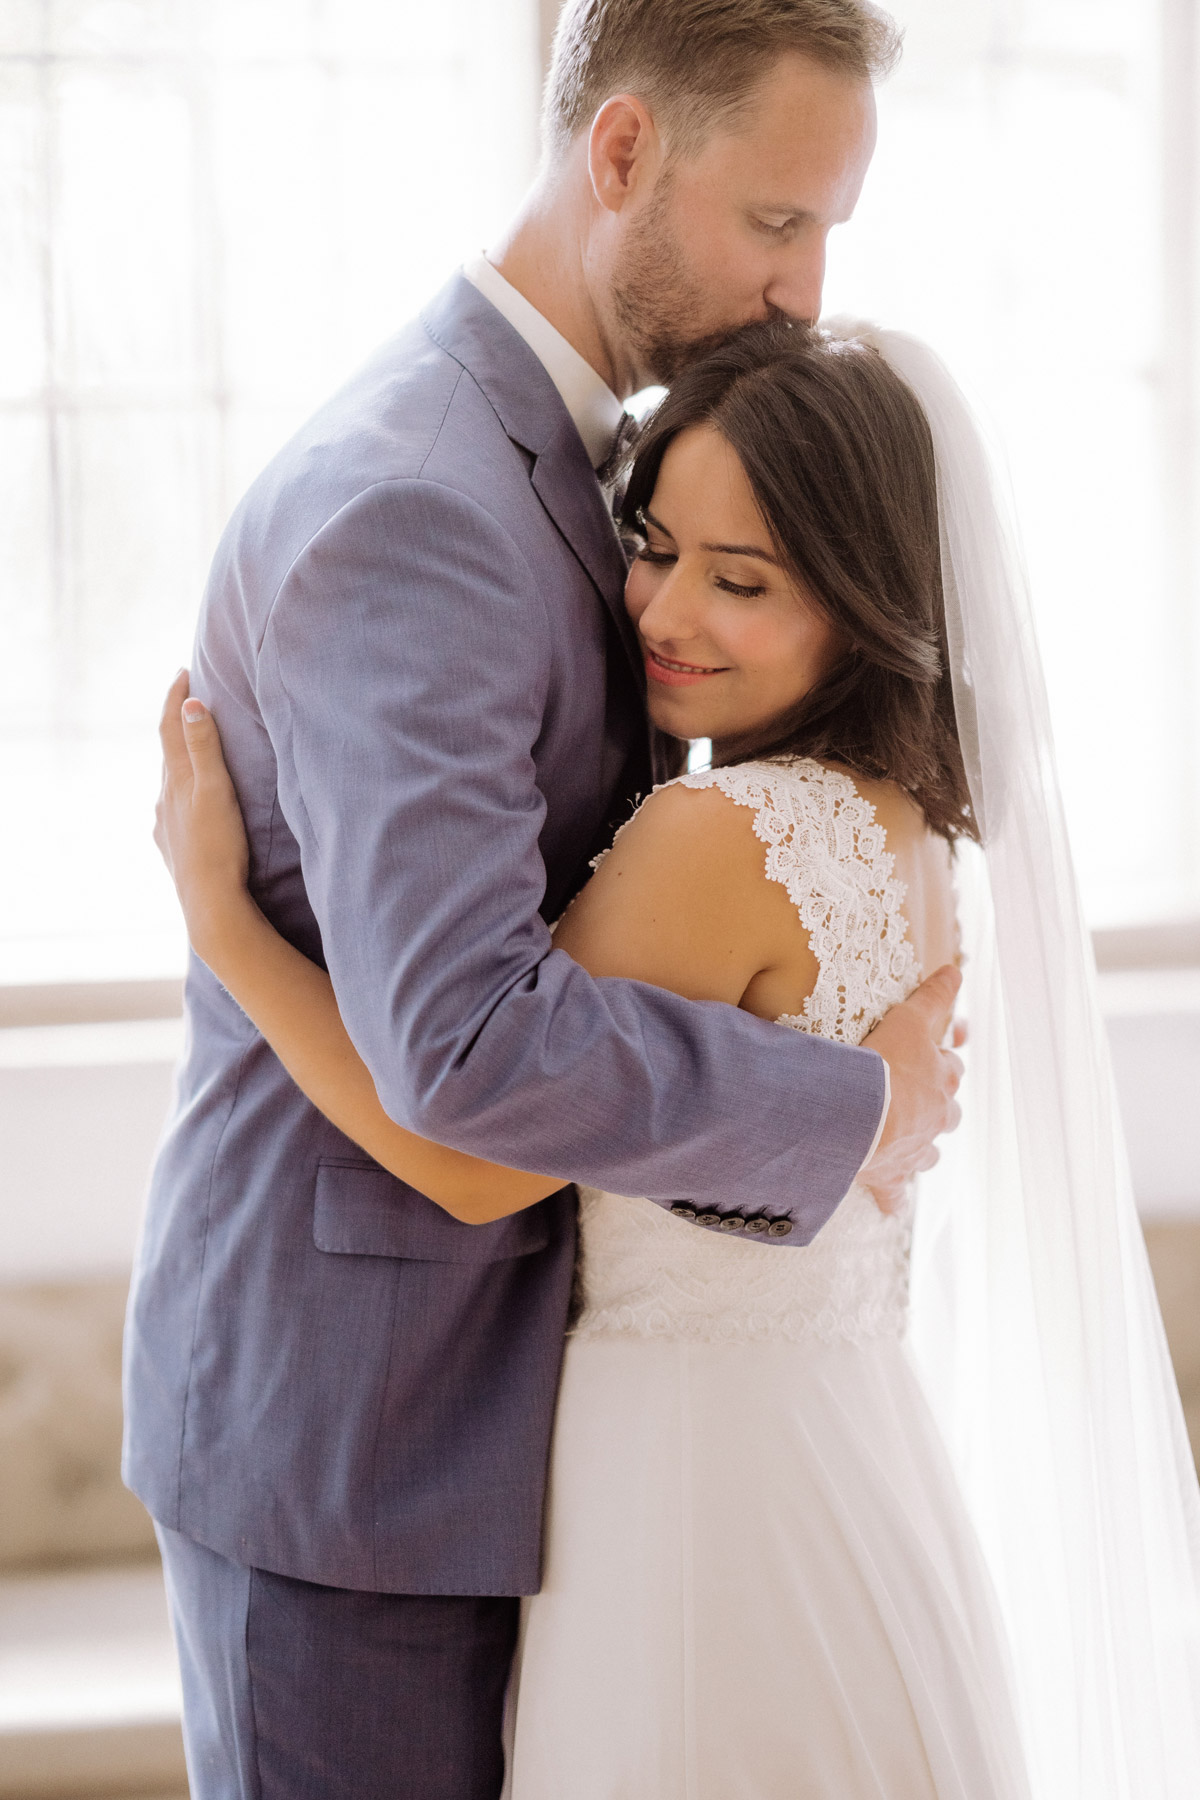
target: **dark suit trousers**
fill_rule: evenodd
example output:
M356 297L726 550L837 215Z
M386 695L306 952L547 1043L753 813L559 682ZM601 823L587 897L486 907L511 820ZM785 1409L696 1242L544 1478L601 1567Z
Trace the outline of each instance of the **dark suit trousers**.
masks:
M172 1531L158 1528L182 1673L185 1739L192 1800L498 1800L503 1780L502 1716L520 1609L517 1599L391 1595L331 1588L240 1565Z

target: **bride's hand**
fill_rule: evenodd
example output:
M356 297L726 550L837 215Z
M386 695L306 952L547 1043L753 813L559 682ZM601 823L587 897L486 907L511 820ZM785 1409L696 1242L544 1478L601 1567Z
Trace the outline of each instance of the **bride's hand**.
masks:
M154 839L174 881L193 948L210 966L218 959L221 937L253 904L247 889L249 862L248 842L233 783L224 760L216 722L200 701L189 697L189 672L182 670L168 692L159 728L163 754L162 785L157 804Z

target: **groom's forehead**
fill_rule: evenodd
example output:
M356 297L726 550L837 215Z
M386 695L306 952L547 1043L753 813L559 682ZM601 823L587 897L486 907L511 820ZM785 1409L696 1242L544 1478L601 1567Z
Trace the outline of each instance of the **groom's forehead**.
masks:
M841 223L852 211L877 139L874 94L871 83L821 69L809 60L788 55L758 84L746 106L709 136L696 158L697 174L718 168L743 188L756 209L793 218L798 223Z

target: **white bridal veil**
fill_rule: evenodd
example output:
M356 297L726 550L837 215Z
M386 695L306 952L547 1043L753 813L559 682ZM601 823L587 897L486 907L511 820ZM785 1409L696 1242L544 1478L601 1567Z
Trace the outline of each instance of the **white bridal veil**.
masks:
M958 859L966 957L963 1011L969 1022L963 1125L921 1188L913 1278L912 1343L978 1525L1007 1624L1036 1800L1196 1800L1200 1793L1200 1498L1137 1217L1118 1120L1088 938L1083 924L1057 784L1048 711L1021 564L979 430L947 370L923 344L901 334L835 320L830 330L874 345L920 400L932 430L937 464L943 574L957 716L973 803L984 830L983 851L964 845Z

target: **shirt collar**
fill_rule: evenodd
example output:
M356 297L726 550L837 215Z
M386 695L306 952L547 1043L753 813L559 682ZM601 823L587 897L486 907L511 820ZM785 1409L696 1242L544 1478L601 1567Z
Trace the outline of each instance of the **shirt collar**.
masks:
M608 458L626 411L620 401L598 374L545 317L481 255L466 262L462 274L498 310L539 359L561 397L579 433L593 467L599 469Z

